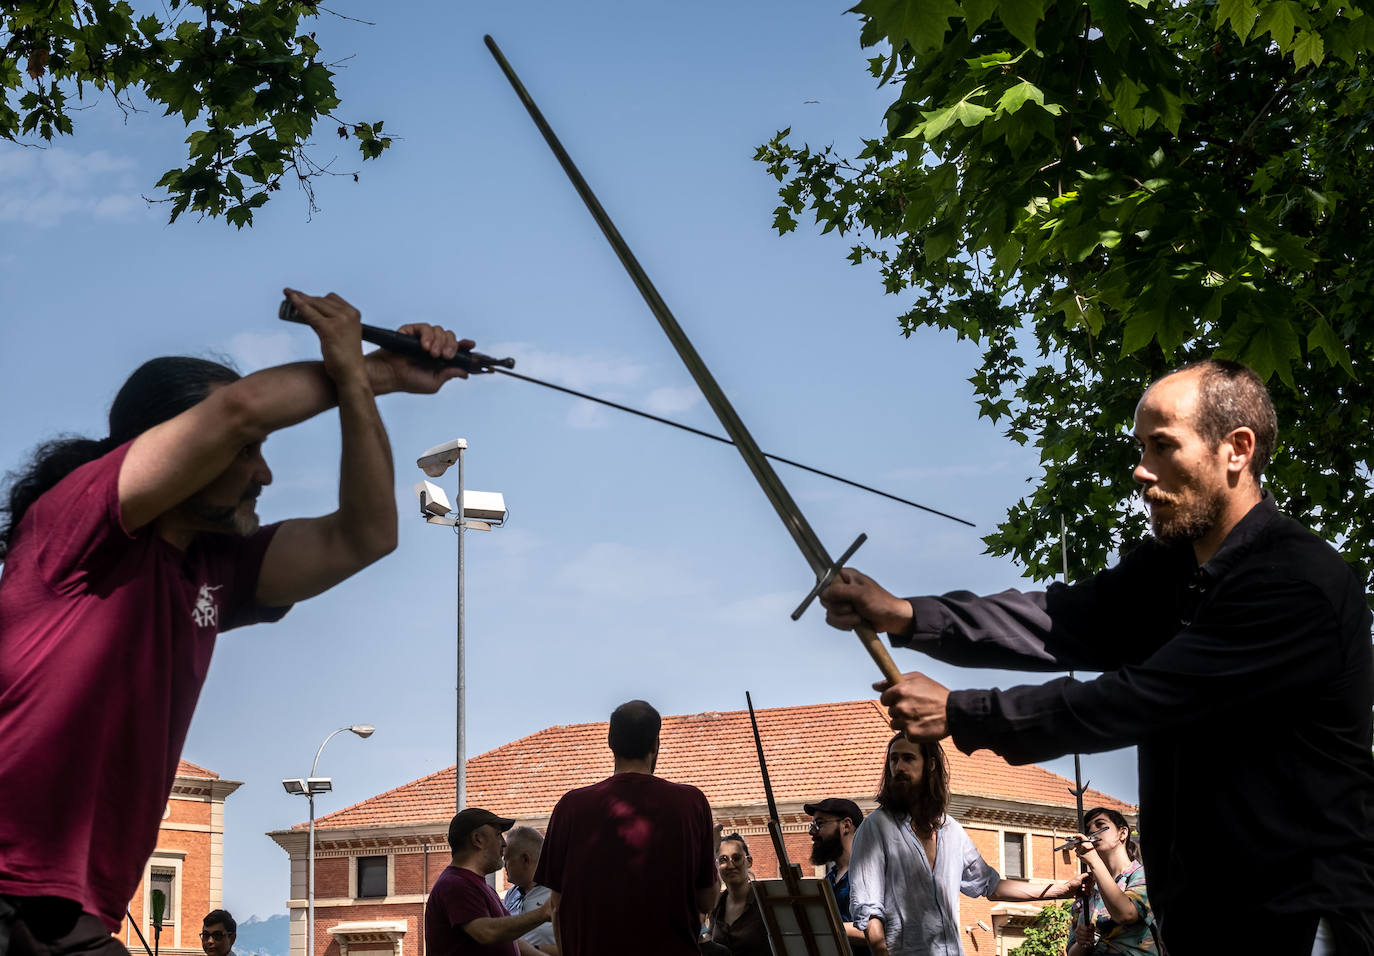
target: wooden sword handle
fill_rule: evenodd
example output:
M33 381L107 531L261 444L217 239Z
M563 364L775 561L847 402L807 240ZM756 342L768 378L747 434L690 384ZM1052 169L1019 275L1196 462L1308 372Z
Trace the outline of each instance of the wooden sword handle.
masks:
M864 623L856 627L855 632L878 667L885 678L894 684L901 680L902 674L888 652L887 648L874 630Z

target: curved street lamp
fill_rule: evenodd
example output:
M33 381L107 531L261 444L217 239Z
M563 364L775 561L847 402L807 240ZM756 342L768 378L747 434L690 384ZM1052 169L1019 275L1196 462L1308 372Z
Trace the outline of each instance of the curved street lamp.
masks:
M308 907L306 956L314 956L314 895L315 833L315 811L314 798L317 793L331 792L332 788L332 778L315 776L321 754L326 744L337 734L348 731L365 740L375 732L375 727L369 724L356 724L335 730L326 737L317 750L308 778L282 779L282 785L288 794L307 796L309 803L309 844L307 902Z

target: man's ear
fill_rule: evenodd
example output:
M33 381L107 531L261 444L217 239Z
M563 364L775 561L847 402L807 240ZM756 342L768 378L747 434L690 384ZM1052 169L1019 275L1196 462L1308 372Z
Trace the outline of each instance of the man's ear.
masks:
M1252 429L1243 426L1232 431L1224 441L1230 446L1230 454L1227 461L1227 469L1229 473L1239 475L1248 471L1250 461L1253 456L1255 447L1255 436Z

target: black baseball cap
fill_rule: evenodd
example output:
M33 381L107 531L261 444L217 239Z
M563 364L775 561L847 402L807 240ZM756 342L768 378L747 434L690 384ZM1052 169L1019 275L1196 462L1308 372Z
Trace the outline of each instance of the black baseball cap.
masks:
M449 825L448 838L451 850L455 848L472 832L483 825L491 825L501 832L505 832L515 825L515 820L498 816L490 811L479 808L467 808L456 814Z
M859 826L863 819L863 813L855 802L842 798L828 798L813 804L806 804L803 808L804 812L813 816L818 812L829 814L839 817L849 819L855 827Z

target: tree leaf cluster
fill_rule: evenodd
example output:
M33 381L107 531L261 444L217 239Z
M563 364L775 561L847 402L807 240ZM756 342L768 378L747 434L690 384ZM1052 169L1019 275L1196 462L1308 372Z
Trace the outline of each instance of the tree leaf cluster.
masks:
M1023 942L1009 952L1009 956L1063 956L1069 942L1072 929L1072 919L1071 912L1073 901L1067 900L1044 906L1026 929Z
M1060 521L1065 521L1076 574L1090 573L1147 533L1143 514L1132 506L1135 450L1128 432L1142 387L1172 367L1209 356L1242 360L1268 381L1280 413L1280 448L1265 480L1281 507L1339 545L1366 580L1374 554L1374 507L1369 506L1373 353L1368 332L1374 228L1374 89L1370 72L1374 13L1368 0L863 0L855 8L873 76L895 94L881 128L851 151L797 144L786 129L758 149L757 158L780 183L774 227L785 234L808 212L823 231L850 238L850 262L876 266L886 291L902 299L901 329L940 328L979 345L982 359L969 380L981 414L1038 451L1043 472L985 541L991 553L1012 556L1035 579L1051 578L1060 568Z
M169 0L142 14L124 0L13 0L0 9L0 135L9 141L31 144L74 133L74 115L86 99L106 95L128 114L152 105L182 120L188 129L186 162L167 171L158 181L173 222L187 210L243 227L288 177L294 177L315 210L312 180L322 175L346 175L309 154L311 136L321 120L329 120L342 138L355 140L363 160L374 159L393 143L380 122L352 123L333 115L339 104L332 66L324 61L310 24L321 12L316 3L265 0Z

